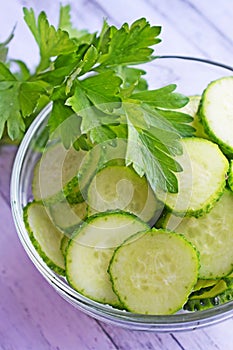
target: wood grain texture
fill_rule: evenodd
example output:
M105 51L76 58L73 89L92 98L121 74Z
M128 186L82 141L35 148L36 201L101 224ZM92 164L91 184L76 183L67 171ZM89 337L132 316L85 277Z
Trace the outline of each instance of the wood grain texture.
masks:
M11 172L13 163L17 150L16 146L10 146L0 145L0 193L7 203L11 202L10 201L10 186Z
M110 350L114 349L129 350L183 350L227 350L233 348L233 318L210 327L188 332L166 334L131 331L97 321L74 308L61 298L47 283L32 264L22 247L17 236L12 219L10 208L10 196L9 189L12 164L16 151L15 147L0 146L0 226L1 230L0 239L0 350L90 350ZM156 54L175 54L201 56L232 65L233 39L233 28L232 24L233 12L232 1L224 0L217 4L210 0L203 1L199 0L136 0L132 1L120 0L69 0L60 3L72 3L72 19L79 28L86 28L92 31L99 30L104 18L108 18L109 22L118 26L125 22L131 22L137 18L144 16L153 24L162 25L162 42L156 49ZM59 1L17 0L9 0L0 4L0 41L4 40L9 34L13 26L17 22L15 37L10 49L10 56L27 60L30 67L34 66L38 56L38 50L30 34L23 21L22 6L32 7L38 12L46 9L50 22L57 24Z

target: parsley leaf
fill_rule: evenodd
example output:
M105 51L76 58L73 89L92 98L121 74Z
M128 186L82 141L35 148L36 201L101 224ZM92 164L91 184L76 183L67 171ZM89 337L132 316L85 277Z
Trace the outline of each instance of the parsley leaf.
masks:
M135 170L142 176L145 174L152 188L155 192L159 189L175 193L178 192L178 183L174 173L182 170L178 163L175 161L174 156L182 153L182 148L180 142L180 135L173 128L161 126L159 122L157 127L155 126L148 125L144 118L145 112L140 105L134 104L127 104L124 106L128 123L128 136L127 159L127 165L132 164Z
M21 134L25 129L23 120L19 110L20 110L20 106L18 96L18 82L12 82L5 83L7 82L0 82L0 116L1 114L0 123L0 138L3 134L5 123L7 123L7 129L9 137L13 140L19 138Z
M91 44L92 40L93 40L94 34L90 34L86 29L79 30L76 28L74 28L71 19L71 9L70 5L60 6L59 20L58 27L58 28L69 33L69 37L78 39L80 45L82 43Z
M23 82L18 80L14 74L13 75L7 66L0 62L0 113L1 117L0 122L0 138L3 134L5 124L7 125L8 135L12 140L20 138L22 134L25 130L25 125L24 118L32 115L38 105L39 100L41 95L46 93L46 84L43 82L33 82L27 81Z
M73 110L75 112L82 117L82 121L81 130L83 134L87 133L88 132L93 128L99 125L99 122L97 118L95 113L94 108L91 108L91 103L87 96L86 95L80 83L76 83L74 94L65 101L66 105L71 107Z
M51 58L57 56L61 54L73 52L75 51L77 47L74 42L74 41L70 39L68 33L59 29L56 30L54 26L49 24L45 13L41 12L38 18L38 21L36 21L35 15L33 10L31 9L24 8L24 17L25 21L30 29L39 47L40 53L40 62L37 71L42 71L48 68L51 62Z
M38 104L39 99L42 94L46 94L46 83L45 83L41 81L33 82L28 81L26 82L22 82L20 85L18 93L19 95L19 100L21 112L23 117L26 117L31 115L35 110Z
M40 109L51 100L53 105L48 122L50 137L59 137L67 148L72 144L75 148L88 150L97 145L101 147L109 141L109 145L114 147L120 138L128 150L125 157L127 166L131 164L140 176L145 175L155 192L159 189L171 192L178 192L176 173L183 170L174 158L182 152L180 137L192 136L194 129L188 124L193 120L190 116L177 111L188 102L188 98L176 92L176 85L172 84L155 90L149 90L145 77L145 71L135 66L155 59L152 46L159 43L160 26L151 26L144 17L129 25L125 23L119 29L109 25L105 19L100 34L74 28L71 19L71 9L69 5L60 6L58 29L49 23L45 13L41 12L37 19L33 10L24 8L24 18L38 45L40 54L40 60L33 74L29 71L26 63L16 59L7 63L7 46L13 36L13 32L7 40L0 45L0 138L7 132L11 139L20 139ZM16 73L12 71L10 62L19 68Z
M48 123L49 127L50 134L50 138L53 139L60 138L66 148L68 148L80 137L81 133L80 127L81 123L81 117L74 113L74 112L70 107L65 105L63 100L57 100L53 102L52 109Z
M144 122L143 127L148 129L153 130L152 128L155 127L166 130L171 131L178 133L182 137L193 136L194 131L195 131L193 127L189 124L193 119L191 116L183 113L170 110L161 109L152 107L144 103L141 103L139 112L144 115L142 115L140 120Z
M14 27L10 35L9 36L4 42L0 43L0 62L6 62L7 58L8 50L8 44L10 43L14 36L14 32L15 28Z
M194 132L194 128L187 124L193 119L189 115L171 110L173 108L180 108L187 103L188 98L175 92L176 85L172 84L156 90L146 90L132 94L125 105L124 105L129 125L129 135L127 159L128 164L132 164L136 171L141 175L146 175L151 186L155 192L160 189L174 193L178 193L178 184L175 173L182 170L178 163L175 161L174 156L182 154L182 146L181 148L180 137L188 136L192 136ZM136 145L132 146L135 142L137 140Z
M143 70L126 66L118 66L115 70L117 75L122 79L122 84L121 95L123 99L124 99L131 96L133 92L137 92L141 91L146 90L148 89L148 85L146 80L142 78L142 74L143 75L147 73Z
M114 131L107 125L102 125L91 129L90 134L90 138L93 144L94 143L100 144L103 143L109 140L117 138L116 137L116 135Z
M160 26L152 26L147 22L145 18L141 18L133 23L130 27L127 23L123 24L119 30L113 26L105 30L105 44L107 48L107 53L104 52L100 58L99 61L102 66L106 66L110 67L118 65L125 65L138 64L146 62L151 60L152 58L153 49L149 47L158 43L161 41L156 37L160 34L161 28Z
M17 80L15 76L11 72L8 67L4 63L0 62L0 82L7 81L15 81Z
M110 111L116 106L115 103L103 103L102 101L106 101L107 97L105 95L101 95L96 98L102 102L101 106L93 104L91 99L93 96L89 99L89 94L86 92L81 83L76 83L75 91L73 95L66 100L66 105L72 107L73 111L82 117L81 129L82 133L86 133L90 132L93 128L100 127L104 125L115 124L118 120L118 113L107 113ZM95 78L99 77L101 83L103 76L98 76ZM107 106L106 108L103 106Z
M147 91L143 91L136 93L131 96L131 98L139 100L146 103L151 106L172 109L180 108L187 104L189 100L188 98L180 94L173 92L176 88L176 84L171 84L166 86L159 89Z
M26 64L21 60L16 59L12 59L11 62L17 65L19 69L20 70L16 72L15 75L17 78L17 79L22 81L30 79L31 73L30 75L30 71Z
M88 97L92 103L105 112L112 112L113 106L117 106L117 103L120 102L120 97L118 96L120 88L121 83L121 79L115 75L113 71L110 70L88 78L82 81L81 80L81 85L85 92Z

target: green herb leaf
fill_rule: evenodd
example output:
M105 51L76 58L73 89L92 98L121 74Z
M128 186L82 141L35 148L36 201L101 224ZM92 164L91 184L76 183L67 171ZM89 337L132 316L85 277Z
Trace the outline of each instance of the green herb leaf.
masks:
M74 113L74 112L71 108L65 105L63 100L56 100L53 104L52 110L50 115L48 123L50 136L51 139L60 139L63 143L63 144L67 149L80 137L81 133L80 127L81 123L81 117Z
M9 137L13 140L19 138L21 134L25 129L24 123L20 113L20 107L19 103L18 94L19 82L9 82L7 87L6 82L0 82L0 117L1 115L0 122L0 138L2 137L4 129L6 123Z
M36 109L41 96L46 93L46 84L43 82L31 82L27 81L23 82L17 80L15 75L11 73L7 66L0 62L0 131L0 136L1 138L6 123L9 137L13 140L21 138L21 133L25 131L25 125L24 118L32 115Z
M94 76L93 76L81 81L81 85L89 99L96 107L106 112L110 112L119 105L117 104L122 100L117 95L119 94L121 82L121 79L115 75L114 71L107 71Z
M109 114L104 112L105 108L101 107L97 104L93 104L88 95L85 91L82 84L80 83L76 85L74 93L71 97L66 100L66 105L72 107L73 111L82 117L81 129L82 133L89 133L92 129L106 125L118 123L118 114L113 114L115 113ZM110 109L112 110L115 105L116 104L108 103L108 107L107 110ZM99 101L99 99L96 100Z
M126 23L118 29L104 21L99 35L74 28L71 19L71 7L61 5L58 29L49 23L45 13L41 12L37 18L33 10L24 8L24 19L32 33L39 48L40 62L32 75L25 63L16 59L10 62L18 67L19 72L13 73L9 62L5 64L7 52L7 45L13 37L13 32L7 40L0 45L0 138L6 131L11 139L20 139L40 109L49 101L53 101L53 108L48 122L50 137L59 137L67 148L72 144L77 148L90 149L95 145L101 145L109 141L112 146L121 138L127 141L127 151L126 164L131 164L140 176L145 175L154 190L161 189L165 191L178 192L176 173L182 170L174 157L182 153L180 137L193 135L194 130L189 124L193 118L175 110L181 108L188 102L188 98L176 92L176 85L172 84L155 90L148 90L147 82L143 77L146 71L130 66L154 60L152 46L160 42L159 37L161 26L152 26L143 18L137 20L130 26Z
M67 6L60 6L59 22L58 27L59 28L63 30L68 32L70 37L78 37L84 34L86 34L86 31L79 31L75 28L73 27L71 19L71 9L70 5L65 5Z
M147 135L141 130L136 130L132 124L133 123L129 123L128 134L128 144L126 158L126 165L132 164L136 172L141 176L146 175L147 178L153 190L156 192L161 189L165 191L176 193L178 192L178 184L177 179L174 173L174 168L176 171L181 169L175 165L178 165L171 156L160 151L160 148L155 147L156 144L151 137Z
M38 104L39 99L42 94L46 94L46 84L43 82L38 81L36 82L22 82L19 89L19 99L21 112L23 117L26 117L31 115L35 110Z
M26 64L22 60L14 59L10 61L14 63L19 67L19 71L16 72L15 76L16 76L18 80L24 81L29 79L31 75L30 72L30 71Z
M74 111L69 107L65 105L63 100L57 100L53 102L53 104L52 111L51 111L48 123L50 132L52 135L55 131L63 122L74 114Z
M14 36L15 26L9 36L4 42L0 43L0 62L1 62L5 63L7 59L8 49L8 44L10 43Z
M15 76L11 72L9 69L4 63L0 62L0 82L7 81L15 81L17 80Z
M143 75L147 73L143 70L139 69L125 66L120 66L115 69L116 73L122 80L122 85L121 96L124 100L125 99L131 96L133 92L137 92L146 90L148 89L148 85L146 81L146 80L141 77Z
M56 30L54 26L50 25L44 12L41 12L38 18L37 22L35 16L33 9L28 10L27 8L24 8L24 18L34 37L39 47L41 59L37 71L42 71L49 67L52 58L61 54L67 53L74 52L77 48L73 40L70 39L68 33L60 29Z
M157 111L153 111L144 104L140 105L141 104L126 103L124 107L127 116L128 124L128 139L127 164L132 164L135 169L141 176L145 174L152 188L156 191L160 189L167 191L176 193L178 190L178 185L175 173L182 170L178 163L175 161L174 156L182 154L182 147L179 141L182 133L179 127L179 122L175 127L161 115ZM188 120L191 118L185 115ZM183 121L187 121L184 116Z
M149 105L142 103L139 110L143 114L143 118L148 128L149 128L151 132L153 127L175 132L182 137L188 137L194 135L195 129L189 124L193 119L191 116L183 113L170 110L165 110L154 108Z
M160 119L165 118L166 121L171 124L173 128L176 129L180 136L184 137L188 137L193 136L195 132L195 128L193 127L189 124L193 121L193 117L187 114L176 111L167 110L155 109L154 108L154 112L159 114L160 118Z
M99 121L96 117L94 110L91 105L91 103L85 93L85 92L82 87L81 84L76 84L75 90L73 95L66 100L66 105L72 107L73 111L75 112L82 117L82 121L81 130L83 134L88 132L93 128L97 126L99 126Z
M60 7L59 21L58 28L62 29L64 31L68 32L70 38L78 39L78 42L80 45L85 44L91 44L95 35L96 34L91 34L86 30L85 29L79 30L73 26L71 19L71 9L70 5L61 6Z
M161 41L157 37L160 33L162 27L156 26L152 26L152 28L145 18L142 18L134 22L130 27L126 22L119 30L113 26L108 29L105 23L105 30L102 36L102 44L105 43L107 50L106 54L105 51L100 58L99 61L101 65L110 67L118 65L128 65L137 64L145 62L150 61L153 50L149 47L160 42Z
M116 136L115 132L108 126L106 125L102 125L92 129L90 132L90 138L93 144L94 143L100 144L111 139L114 139Z
M151 106L172 109L180 108L184 106L188 103L189 99L185 96L178 93L174 93L175 88L176 90L176 86L175 84L171 84L166 86L159 89L153 90L149 90L136 93L131 96L131 98L144 102Z

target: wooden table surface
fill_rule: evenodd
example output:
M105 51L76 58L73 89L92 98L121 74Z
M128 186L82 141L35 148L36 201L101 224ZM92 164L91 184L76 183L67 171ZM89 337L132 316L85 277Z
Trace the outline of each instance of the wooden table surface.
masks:
M18 239L11 215L9 186L12 166L16 150L14 146L0 146L0 350L70 350L77 349L84 350L91 349L106 350L110 349L135 350L139 349L206 350L228 350L233 349L233 318L210 327L188 332L176 333L154 333L131 331L103 323L94 319L79 311L62 299L47 283L29 260ZM109 22L118 26L126 21L130 22L144 15L152 24L162 25L162 42L157 49L158 54L177 54L204 57L233 66L233 0L227 0L162 0L71 0L73 10L72 17L74 22L81 28L86 28L92 31L100 28L103 18L108 18ZM37 50L28 30L23 21L22 6L32 7L38 12L42 9L46 11L51 22L57 24L59 3L68 3L64 1L52 0L9 0L0 2L0 43L8 36L13 26L17 24L15 37L10 47L10 55L27 61L30 67L34 65L38 56Z

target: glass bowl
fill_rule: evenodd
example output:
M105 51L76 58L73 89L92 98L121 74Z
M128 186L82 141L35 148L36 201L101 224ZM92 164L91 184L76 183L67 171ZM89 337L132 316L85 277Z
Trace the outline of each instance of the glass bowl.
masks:
M31 242L24 224L23 217L23 208L31 198L31 184L33 171L35 164L40 156L40 152L36 151L35 147L35 143L41 136L46 127L49 114L52 106L48 105L38 116L34 121L30 127L21 143L16 156L13 168L11 184L11 203L13 216L18 235L25 250L31 260L39 271L54 289L66 300L74 306L89 315L102 321L130 329L166 332L186 330L191 330L201 327L217 323L233 316L233 301L212 308L207 310L192 312L179 312L173 315L160 316L146 315L140 315L115 309L113 307L93 301L85 297L74 290L68 285L65 279L54 272L47 266L38 254ZM150 88L158 88L170 83L177 83L177 91L189 95L201 94L210 81L225 76L233 75L233 68L219 63L213 62L203 59L179 56L161 56L145 66L148 72L147 77L149 82Z

